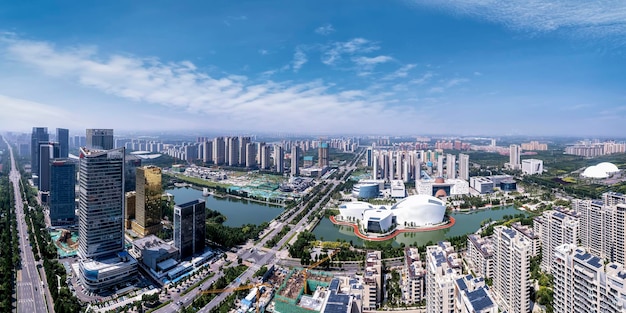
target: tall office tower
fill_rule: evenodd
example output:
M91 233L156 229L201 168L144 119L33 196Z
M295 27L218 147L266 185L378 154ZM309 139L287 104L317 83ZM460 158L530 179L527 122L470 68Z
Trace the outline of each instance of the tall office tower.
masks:
M392 151L390 150L386 156L388 165L387 175L386 179L390 182L394 179L394 160Z
M197 150L197 154L195 158L197 160L203 160L204 156L204 144L202 143L198 143L197 145L196 143Z
M538 217L534 219L533 223L538 224L533 227L540 230L540 235L542 250L542 254L541 267L543 271L550 273L554 259L555 251L556 247L566 244L577 244L578 242L580 221L579 220L580 214L574 211L557 207L555 210L545 211Z
M236 166L240 164L239 161L239 154L240 150L238 137L229 137L228 140L228 165L231 166Z
M74 137L73 135L72 142L72 146L73 148L77 148L81 147L80 142L80 137L79 135L75 135Z
M318 148L318 166L321 168L329 166L329 147L327 142L322 142Z
M493 266L494 264L493 290L496 297L502 305L502 309L514 313L523 313L530 312L530 293L531 289L530 268L530 259L532 252L532 243L524 237L512 229L504 226L496 226L494 229L493 241L494 247Z
M521 168L520 155L520 147L521 146L517 145L512 144L514 145L510 145L510 155L509 164L512 169L516 170Z
M181 260L203 252L204 250L206 237L205 222L206 209L204 200L198 199L174 207L174 223L173 227L174 239L174 245L179 251L179 257Z
M136 193L135 191L125 192L125 205L124 222L124 226L126 230L131 230L132 228L132 223L135 218L136 200Z
M459 154L459 168L458 175L459 173L459 178L465 180L469 180L469 155L465 154Z
M274 145L274 163L275 169L277 173L283 173L284 171L284 151L282 146L278 145Z
M239 138L239 154L238 164L242 166L247 166L247 160L248 156L247 149L247 143L251 143L251 139L252 138L243 136Z
M203 142L203 154L204 152L202 159L204 163L214 162L213 161L213 142L211 141L207 141Z
M591 253L614 262L625 264L626 260L626 245L626 231L624 223L626 216L626 204L620 203L613 205L604 205L602 201L592 200L580 200L576 199L572 201L572 206L576 211L580 213L580 239L581 245Z
M59 158L68 158L69 154L69 130L67 129L60 128L56 128L56 140L59 144L60 149Z
M246 144L245 151L246 160L245 165L246 167L251 168L257 167L256 158L256 144L254 143L250 143L250 142Z
M372 154L372 179L377 180L378 178L378 162L379 164L378 157L378 153L375 151L373 151Z
M406 160L404 160L402 164L402 170L403 168L402 177L403 182L407 183L409 179L409 162Z
M446 174L448 179L456 179L456 156L451 154L447 154L446 161Z
M132 223L132 228L134 232L143 237L153 234L157 234L161 229L162 208L161 207L162 186L161 167L151 166L140 167L136 169L136 196L135 219Z
M50 175L49 210L50 221L53 226L71 224L75 222L75 189L76 181L75 164L66 159L59 159L51 161L50 167Z
M124 210L124 156L125 148L120 148L113 150L89 150L81 148L80 155L79 178L79 242L78 253L81 258L91 258L115 253L124 250L123 214Z
M444 156L442 155L438 155L437 158L437 169L438 175L439 177L443 177L444 173L443 168L444 160Z
M110 150L114 148L113 129L86 129L86 144L87 148L96 149L106 150Z
M53 153L53 143L39 143L39 164L38 166L39 170L38 174L39 180L39 190L41 193L41 198L42 202L47 203L47 196L50 189L50 160L54 158Z
M373 163L372 164L373 156L373 151L372 147L368 147L366 153L367 166L370 167L372 167Z
M415 154L415 161L414 167L415 165L414 173L414 177L416 185L417 185L417 183L421 178L421 164L422 164L420 156L417 154Z
M490 144L493 148L494 147L496 146L496 139L491 139Z
M291 175L292 177L299 176L299 167L300 151L298 146L294 144L291 148Z
M396 163L395 168L396 172L395 174L398 180L402 180L402 175L403 171L402 164L403 157L402 156L402 151L397 151L396 154Z
M382 172L381 179L388 181L389 181L389 170L390 172L389 163L389 156L387 152L384 152L384 154L381 150L381 155L380 153L381 158Z
M553 307L555 313L584 312L624 312L626 305L626 271L621 263L611 263L605 264L604 260L587 252L584 248L571 244L566 244L556 248L555 260L552 264L554 279L554 294Z
M213 163L216 165L221 165L225 163L225 142L223 137L215 137L213 141Z
M261 146L260 160L261 168L265 170L269 169L270 167L270 147L267 145L263 143Z
M426 247L427 274L426 279L426 313L454 312L455 306L454 281L462 274L462 262L450 243L441 241L435 246L430 246Z
M124 176L124 192L135 191L136 185L136 169L142 165L142 159L134 155L129 155L125 157Z
M49 136L46 127L33 127L31 137L31 171L32 175L38 177L34 181L35 185L39 187L39 182L38 178L39 172L39 142L49 142Z
M90 150L82 147L80 151L79 180L79 243L78 248L80 279L84 287L91 292L98 292L133 279L137 271L137 263L134 259L129 257L124 248L124 207L125 203L124 188L124 161L125 147L112 150Z

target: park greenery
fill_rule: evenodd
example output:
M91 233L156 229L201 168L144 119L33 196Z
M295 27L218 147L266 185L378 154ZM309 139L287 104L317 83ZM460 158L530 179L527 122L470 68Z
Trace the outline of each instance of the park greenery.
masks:
M223 270L223 275L207 288L207 290L220 290L225 288L238 277L249 268L244 265L239 265L235 267L228 267ZM196 312L200 309L205 306L220 293L218 292L214 293L204 293L200 296L194 299L191 305L185 308L181 308L180 312L187 313ZM248 290L244 290L240 291L237 291L230 295L221 303L217 307L217 312L222 312L220 308L226 308L228 313L233 304L235 297L247 294Z
M0 311L5 312L9 312L13 311L13 306L15 287L14 283L17 269L20 267L20 260L17 231L17 224L15 212L12 208L14 203L13 190L9 182L8 175L8 167L2 166L7 169L0 176L0 244L3 248L1 253L0 264Z

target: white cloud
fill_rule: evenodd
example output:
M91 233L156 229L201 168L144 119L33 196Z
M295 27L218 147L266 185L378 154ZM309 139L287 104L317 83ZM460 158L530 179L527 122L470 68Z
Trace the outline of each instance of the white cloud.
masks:
M389 62L393 60L393 58L388 56L380 55L382 56L370 57L362 57L364 56L354 58L352 59L357 65L366 66L374 66L378 64Z
M446 88L448 88L461 84L468 82L470 80L463 78L453 78L455 79L451 79L445 84Z
M543 32L562 31L568 33L574 33L587 36L602 37L614 35L626 36L626 2L622 1L602 0L597 1L575 0L441 0L437 1L421 0L411 0L412 3L422 6L428 6L440 8L451 11L456 14L470 16L499 23L515 30Z
M266 55L269 54L269 51L265 49L260 49L259 48L258 53L262 55Z
M383 80L391 80L401 78L405 78L407 77L410 70L416 67L416 64L408 64L403 66L399 69L392 73L384 77Z
M329 65L333 65L340 61L344 55L349 55L367 53L375 51L381 48L377 43L375 43L363 38L355 38L345 42L334 42L329 46L324 48L324 52L322 58L322 63Z
M433 87L429 89L429 92L432 93L443 93L445 89L442 87Z
M480 72L476 71L472 74L474 74L474 76L480 76L484 75Z
M249 18L245 15L241 15L239 16L227 16L225 20L223 21L225 25L230 26L231 26L233 22L238 21L244 21L248 19Z
M33 73L53 79L61 79L67 83L74 82L75 87L85 86L85 90L100 91L128 104L129 115L134 110L147 110L150 103L177 112L193 113L188 117L196 121L179 125L181 129L199 124L201 118L212 127L227 129L268 129L269 125L276 125L280 129L312 132L323 131L334 132L348 130L356 131L360 123L374 125L371 131L384 131L376 120L394 120L397 124L411 125L414 108L388 104L397 101L392 93L355 90L336 92L333 84L318 80L304 83L264 81L260 82L250 80L247 76L225 74L220 78L200 70L191 61L163 62L155 58L144 58L127 55L103 55L95 47L80 47L60 48L46 42L23 40L16 38L0 37L0 59L31 68ZM341 44L342 51L355 51L363 47L373 48L362 41ZM295 50L293 69L299 69L307 60L303 51ZM49 107L35 107L30 105L28 111L50 112ZM373 58L364 62L375 64L387 58ZM72 97L75 92L68 90L66 97ZM112 111L108 118L115 119ZM167 126L173 128L178 125Z
M294 71L295 72L299 71L300 68L306 63L307 63L308 59L305 53L299 48L297 48L293 58L292 67Z
M0 95L0 107L2 107L2 114L0 114L0 123L4 130L13 129L23 129L25 125L37 125L43 121L51 121L60 125L68 125L65 127L74 126L77 119L73 113L58 107L51 105L8 96L4 95Z
M315 33L326 36L334 32L335 32L335 30L331 24L325 24L315 29Z
M434 75L430 72L427 72L419 78L413 79L409 81L409 83L414 84L421 85L429 81L433 76Z

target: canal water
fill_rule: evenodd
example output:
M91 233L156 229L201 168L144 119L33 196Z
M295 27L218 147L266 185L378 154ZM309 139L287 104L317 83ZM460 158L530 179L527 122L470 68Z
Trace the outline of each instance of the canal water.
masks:
M475 232L480 226L482 221L487 219L498 220L507 215L513 215L526 212L517 209L512 206L508 206L490 209L478 210L468 213L455 212L450 215L455 218L456 222L451 228L444 229L425 232L403 233L388 241L394 246L399 246L402 242L407 246L421 246L427 244L429 241L436 242L452 237L458 236ZM318 240L330 241L343 240L348 242L352 241L354 245L363 245L363 240L354 235L353 228L348 226L341 226L333 224L328 218L324 218L313 231Z
M204 197L201 190L185 187L187 188L178 188L165 190L165 192L173 195L175 204L180 204L199 199L204 199L206 207L212 210L218 211L228 217L223 225L236 227L246 224L260 224L264 222L269 222L283 212L283 207L240 199L228 197L221 198L212 196Z

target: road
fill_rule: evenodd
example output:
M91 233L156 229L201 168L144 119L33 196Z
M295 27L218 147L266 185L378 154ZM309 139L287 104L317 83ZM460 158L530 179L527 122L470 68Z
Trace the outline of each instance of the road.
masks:
M265 265L270 266L278 262L277 255L281 248L293 235L305 230L308 224L308 216L318 211L320 203L324 203L325 199L330 196L335 187L347 179L349 171L356 169L356 161L363 157L364 152L360 152L352 161L339 169L346 171L341 178L336 180L328 179L324 180L328 185L332 185L328 193L323 196L317 204L299 221L295 225L291 225L292 221L300 212L306 208L306 203L300 203L293 213L284 221L277 221L268 235L254 245L241 249L236 253L236 257L246 260L256 255L256 262L226 288L230 288L235 287L251 278L258 269ZM202 293L199 288L195 288L183 296L176 292L172 293L171 297L172 303L156 311L158 313L174 312L183 307L189 306L193 300ZM220 293L204 307L197 312L206 313L220 304L230 293ZM264 248L266 242L277 235L285 225L290 225L291 229L286 235L282 237L276 245L270 249ZM200 286L203 290L207 288L220 277L223 275L215 270L216 274ZM237 264L234 261L233 266Z
M46 282L41 280L46 278L42 268L38 273L37 263L34 258L33 250L29 242L26 222L24 212L24 204L20 190L20 173L16 165L12 148L5 138L3 137L9 148L9 152L11 157L11 169L9 179L13 185L15 201L15 211L17 218L17 226L19 242L21 263L22 267L17 271L17 313L25 313L54 312L51 297Z

